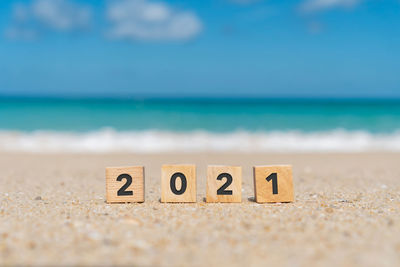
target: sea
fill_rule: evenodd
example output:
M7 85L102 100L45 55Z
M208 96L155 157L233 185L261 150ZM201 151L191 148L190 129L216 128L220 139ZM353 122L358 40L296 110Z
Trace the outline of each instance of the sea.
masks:
M4 97L0 99L0 151L46 153L50 152L97 153L125 152L142 153L177 152L239 152L244 153L333 152L400 151L400 99L309 99L237 98L233 99L215 98L135 98L113 99L32 98Z

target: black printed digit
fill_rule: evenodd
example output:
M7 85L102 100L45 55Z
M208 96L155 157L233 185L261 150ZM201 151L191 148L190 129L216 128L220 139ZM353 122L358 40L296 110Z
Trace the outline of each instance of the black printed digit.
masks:
M133 195L133 191L129 190L130 191L125 190L131 185L132 181L132 177L128 174L122 174L117 177L117 181L123 181L121 180L126 179L126 183L118 190L117 195L120 196L126 196Z
M186 176L182 173L178 172L173 174L170 180L170 187L172 192L177 195L181 195L186 191L187 185L187 181ZM181 186L180 190L177 190L176 185L176 179L179 177L181 180Z
M274 194L278 194L278 188L277 177L277 173L273 173L269 175L266 179L268 182L272 180L273 195Z
M232 195L232 190L226 190L226 188L230 186L233 180L232 176L230 174L226 173L221 173L223 174L218 175L217 180L223 180L221 179L226 178L226 182L217 190L217 195Z

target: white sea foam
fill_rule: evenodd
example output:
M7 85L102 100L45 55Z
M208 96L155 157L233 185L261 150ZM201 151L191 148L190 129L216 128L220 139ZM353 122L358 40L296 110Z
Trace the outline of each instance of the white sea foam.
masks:
M199 131L182 133L152 130L144 131L115 131L111 129L103 129L96 131L84 133L47 131L22 132L12 131L0 131L0 151L16 151L40 153L59 152L88 153L123 152L144 153L167 152L204 152L208 151L215 152L275 152L352 152L375 151L400 151L400 131L389 134L373 134L362 131L354 131L336 130L332 131L307 133L294 131L282 132L277 131L269 132L252 132L240 131L229 133L214 133Z

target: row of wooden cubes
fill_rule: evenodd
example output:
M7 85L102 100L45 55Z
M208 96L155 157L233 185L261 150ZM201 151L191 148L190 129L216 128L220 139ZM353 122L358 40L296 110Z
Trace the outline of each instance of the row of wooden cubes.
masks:
M280 165L276 166L257 166L253 167L255 201L259 203L292 202L294 198L292 172L292 167L288 165ZM131 167L112 167L106 168L106 198L108 203L141 202L145 202L145 178L143 166L133 166ZM175 203L196 202L196 165L163 165L161 169L161 202ZM208 166L207 173L206 201L211 203L220 202L226 203L241 202L242 198L242 167L238 166Z

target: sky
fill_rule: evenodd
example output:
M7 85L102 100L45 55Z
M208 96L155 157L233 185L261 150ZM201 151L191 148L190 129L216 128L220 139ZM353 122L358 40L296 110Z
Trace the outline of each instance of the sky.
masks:
M25 0L15 1L1 0L0 5L0 95L14 96L99 97L129 97L140 96L163 97L374 97L385 98L400 98L400 0L201 0Z

